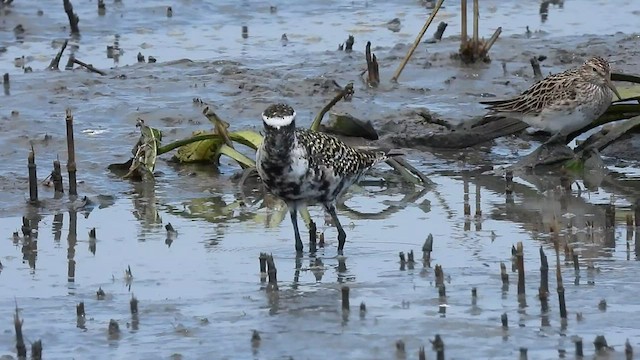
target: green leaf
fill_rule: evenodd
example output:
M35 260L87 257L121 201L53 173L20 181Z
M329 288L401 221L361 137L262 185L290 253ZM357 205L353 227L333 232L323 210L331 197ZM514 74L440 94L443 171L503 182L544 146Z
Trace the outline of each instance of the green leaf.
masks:
M249 158L243 154L223 143L218 150L218 154L223 154L231 158L240 164L241 167L244 168L255 167L255 161Z
M193 133L194 138L203 135L211 135L210 138L189 143L178 148L178 150L174 156L174 159L182 163L207 162L211 162L218 150L224 141L219 135L210 133L202 130L198 130Z

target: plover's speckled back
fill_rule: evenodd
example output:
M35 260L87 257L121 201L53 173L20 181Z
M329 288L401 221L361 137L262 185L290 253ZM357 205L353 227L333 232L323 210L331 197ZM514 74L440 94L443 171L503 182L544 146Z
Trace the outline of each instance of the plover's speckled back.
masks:
M256 154L256 164L257 170L265 186L271 193L284 200L288 206L295 234L295 248L300 253L303 249L297 222L297 207L302 204L310 204L321 203L332 218L338 231L338 251L343 251L346 235L338 219L335 208L336 200L347 188L356 182L371 167L387 159L385 152L376 152L359 150L347 145L340 140L327 134L300 128L296 128L295 121L296 114L293 108L285 104L275 104L268 107L262 114L265 132L263 142Z
M486 101L481 103L487 105L490 111L489 115L503 115L520 119L534 128L552 133L556 139L564 138L570 133L585 127L602 115L608 109L613 97L612 91L621 98L611 80L611 71L608 61L600 57L592 57L584 62L581 66L556 74L551 75L542 80L537 82L517 97L505 100Z

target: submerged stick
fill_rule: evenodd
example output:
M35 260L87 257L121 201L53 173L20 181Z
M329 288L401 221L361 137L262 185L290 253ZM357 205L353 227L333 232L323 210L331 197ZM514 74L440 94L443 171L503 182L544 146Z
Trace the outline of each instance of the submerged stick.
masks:
M59 70L59 64L64 51L66 48L68 43L68 39L65 39L65 40L62 45L61 48L57 54L52 60L49 65L47 69L50 70Z
M30 203L34 203L38 201L38 187L36 167L35 160L35 154L34 150L32 146L28 156L28 176L30 199Z
M547 257L542 246L541 245L540 250L541 265L540 270L541 276L539 293L542 298L544 293L545 300L549 291L548 278L548 269L549 271L548 261Z
M72 34L78 35L80 32L78 25L79 21L79 17L73 11L73 7L70 1L68 0L63 0L64 9L67 16L69 20L70 28Z
M501 262L500 264L501 276L503 287L508 287L509 285L509 275L507 271L506 266L504 262Z
M438 12L444 1L445 0L439 0L435 6L430 16L416 38L413 44L407 53L391 79L392 82L397 82L398 78L414 52L420 43L422 38Z
M267 291L276 291L278 290L277 279L277 270L275 266L274 260L272 255L268 255L267 260L268 276L268 280Z
M561 270L560 262L558 245L556 245L556 269L557 287L557 291L559 300L560 314L561 319L566 320L567 318L567 313L565 300L565 296ZM555 238L556 242L559 240Z
M67 168L69 176L69 195L73 196L77 196L76 164L75 159L75 147L73 125L73 116L70 109L66 109L66 125L67 145L68 157Z
M83 67L92 72L97 73L103 76L107 74L107 73L94 67L93 65L85 63L79 60L74 57L73 56L71 61L74 63Z
M310 219L309 226L309 235L310 239L309 242L310 247L309 248L309 252L312 254L317 252L317 227L314 221Z

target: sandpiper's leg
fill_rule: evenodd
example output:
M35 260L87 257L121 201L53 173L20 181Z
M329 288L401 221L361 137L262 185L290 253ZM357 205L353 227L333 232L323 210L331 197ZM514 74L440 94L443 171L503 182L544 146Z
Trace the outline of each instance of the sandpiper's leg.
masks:
M338 231L338 253L342 253L346 240L346 234L339 220L336 212L335 205L331 204L324 204L325 208L332 218Z
M297 207L293 205L289 205L289 210L293 227L294 228L295 238L295 248L297 252L301 253L303 250L303 244L300 235L297 220Z

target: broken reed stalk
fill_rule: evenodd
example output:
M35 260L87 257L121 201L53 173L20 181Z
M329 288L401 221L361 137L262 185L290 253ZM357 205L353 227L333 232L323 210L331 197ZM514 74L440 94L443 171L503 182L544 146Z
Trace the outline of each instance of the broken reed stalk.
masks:
M500 35L502 31L502 27L498 27L496 30L489 39L484 45L482 52L486 56L490 50L491 48L495 43Z
M31 351L32 355L31 356L31 360L41 360L42 358L42 340L38 340L33 343L32 342Z
M392 82L397 82L398 78L414 52L420 43L422 38L438 12L444 1L445 0L439 0L432 11L430 16L416 38L413 44L410 48L391 79Z
M504 329L508 329L508 317L507 313L503 313L501 316L501 320L502 328Z
M553 233L554 242L556 253L556 268L557 288L559 303L560 311L560 315L561 319L566 320L567 318L567 313L565 299L564 289L561 270L560 262L559 247L559 241L556 229L558 228L554 226Z
M518 296L525 296L525 285L524 254L523 245L522 241L517 243L516 254L518 274Z
M434 340L432 341L432 345L437 355L437 360L444 360L445 358L445 346L443 341L440 335L436 333Z
M350 309L350 301L349 296L350 288L347 286L343 286L341 289L342 305L342 310L347 313Z
M28 157L28 176L30 199L30 203L36 203L38 200L38 190L37 175L35 159L35 152L32 145Z
M66 127L67 143L68 159L67 168L69 176L69 196L78 196L77 189L76 170L75 151L75 147L73 125L73 116L70 109L66 109Z
M3 76L3 80L4 94L8 96L9 94L10 96L10 78L8 73L5 73Z
M605 208L605 229L611 229L615 227L615 205L613 204L608 204Z
M54 189L55 193L64 193L63 184L63 179L61 170L61 166L59 160L57 160L57 159L53 161L53 170L50 176L52 181L54 185Z
M467 0L461 0L461 48L465 47L468 40L467 21Z
M505 189L505 193L508 195L512 195L513 191L513 170L508 170L505 175L506 182Z
M523 347L522 346L519 350L519 360L527 360L528 358L528 349Z
M549 292L548 277L548 272L549 268L548 263L548 259L544 251L542 245L540 248L541 267L540 268L541 275L539 292L541 299L544 294L545 301Z
M267 259L268 255L265 253L260 253L259 258L260 266L260 270L261 278L265 278L267 274Z
M371 53L371 43L369 40L366 45L365 54L366 61L367 65L367 84L372 87L377 87L380 82L379 69L376 56Z
M313 254L317 252L317 227L314 221L310 219L309 228L309 238L310 236L309 245L309 250L310 254Z
M472 38L473 43L473 51L474 55L478 54L479 38L479 0L473 0L473 35L472 33L473 39Z
M310 129L314 131L319 131L320 125L323 118L326 113L336 104L343 99L348 100L353 95L354 91L353 87L353 83L348 83L330 102L325 105L314 119Z
M443 22L440 22L436 31L433 38L435 39L433 40L439 41L441 40L446 29L448 25L446 22L442 21Z
M403 271L405 270L406 262L405 256L404 252L399 252L400 266L400 270Z
M579 337L575 340L575 354L576 358L580 358L584 357L583 348L583 339Z
M80 32L78 25L79 21L79 17L73 11L73 7L70 1L68 0L63 0L64 9L66 14L67 14L69 20L70 28L72 34L78 35Z
M68 39L65 39L65 40L62 45L61 48L55 57L53 58L48 67L48 70L59 70L59 64L64 51L66 48L68 44Z
M434 272L435 274L435 283L437 287L444 285L444 277L442 267L441 265L436 265L435 268Z
M267 260L267 266L268 280L267 291L276 291L278 290L277 279L277 270L275 266L274 260L272 255L268 255Z
M501 276L503 287L508 287L509 285L509 275L507 271L506 266L504 262L501 262L500 264Z
M14 318L14 325L16 336L16 349L18 358L26 358L27 352L22 331L23 320L20 319L19 314L18 307L16 303Z
M93 65L85 63L79 60L72 56L71 61L74 63L83 67L92 72L97 73L103 76L107 74L107 73L94 67Z
M425 241L422 248L423 256L423 262L425 266L429 266L430 262L430 256L433 249L433 235L430 233Z
M634 221L636 229L640 227L640 199L639 199L635 201L634 208Z
M530 61L533 71L534 75L534 79L537 80L542 79L543 76L541 71L540 64L537 58L535 56L530 59Z

